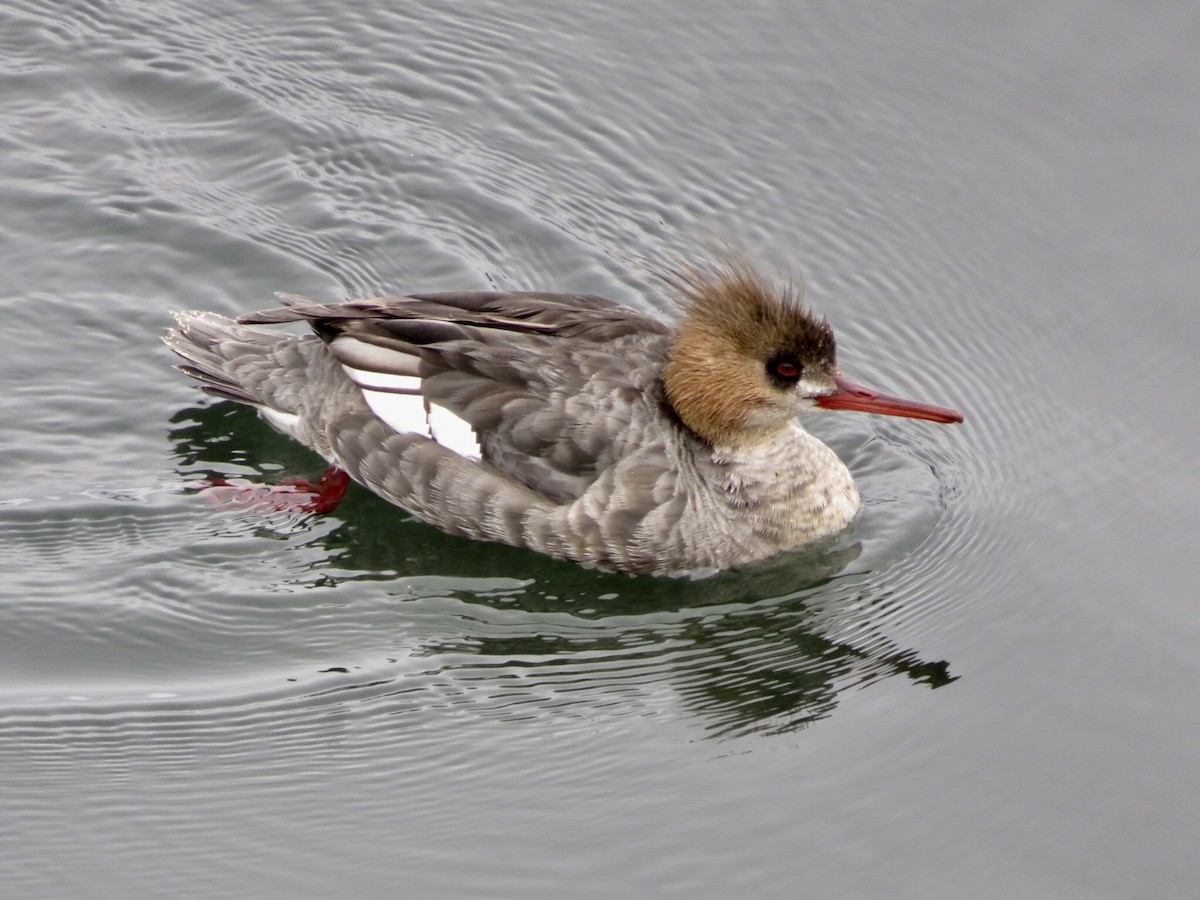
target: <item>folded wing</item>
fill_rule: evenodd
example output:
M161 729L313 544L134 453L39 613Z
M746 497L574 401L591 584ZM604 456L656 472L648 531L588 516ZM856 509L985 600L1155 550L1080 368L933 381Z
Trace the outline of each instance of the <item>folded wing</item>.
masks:
M281 297L285 305L240 317L243 325L306 321L322 339L375 414L398 433L418 433L467 458L484 460L511 478L559 504L578 498L601 470L624 455L629 443L639 438L627 428L639 405L661 403L658 379L672 330L662 321L599 297L548 293L456 292L323 304L292 296Z

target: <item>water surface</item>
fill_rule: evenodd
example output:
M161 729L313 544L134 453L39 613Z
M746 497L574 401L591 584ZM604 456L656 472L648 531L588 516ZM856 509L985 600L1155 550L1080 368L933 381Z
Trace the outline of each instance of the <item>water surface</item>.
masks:
M1174 4L937 4L910 10L661 4L369 6L100 1L57 8L16 0L0 16L0 259L4 259L0 513L0 876L20 896L618 896L1185 897L1195 889L1200 779L1195 542L1198 359L1197 264L1200 19ZM197 489L212 476L258 481L316 474L321 462L234 405L207 401L176 374L158 336L175 308L235 313L268 305L275 290L335 298L403 291L500 287L593 292L669 315L641 260L701 253L717 234L796 280L837 329L842 366L869 384L966 410L961 428L843 414L813 424L854 469L867 505L837 546L698 581L631 579L441 535L359 489L327 516L214 509Z

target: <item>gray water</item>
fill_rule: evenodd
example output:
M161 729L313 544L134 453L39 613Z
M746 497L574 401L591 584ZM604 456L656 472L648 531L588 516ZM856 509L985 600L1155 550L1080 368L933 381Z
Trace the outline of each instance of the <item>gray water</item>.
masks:
M652 4L89 2L9 2L0 11L0 250L4 349L0 362L0 882L10 896L698 897L1192 897L1200 874L1200 610L1196 605L1200 352L1200 13L1174 3ZM837 547L695 582L627 578L443 536L357 488L333 515L215 509L198 489L214 476L256 483L318 473L321 462L240 409L194 392L157 339L174 308L236 313L269 305L276 290L326 297L485 287L595 292L664 314L668 307L639 260L701 255L717 234L796 280L837 329L842 367L879 388L964 409L961 427L833 413L813 425L853 466L866 512Z

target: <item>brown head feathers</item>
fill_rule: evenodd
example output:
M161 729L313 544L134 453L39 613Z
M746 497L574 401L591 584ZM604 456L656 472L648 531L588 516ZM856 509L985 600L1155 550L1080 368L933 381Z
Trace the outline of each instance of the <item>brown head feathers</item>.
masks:
M834 391L835 339L827 322L804 307L800 289L772 283L743 259L727 251L709 266L681 266L657 273L671 289L682 313L663 379L666 394L677 415L694 432L714 445L737 445L755 441L787 425L809 403L807 390Z

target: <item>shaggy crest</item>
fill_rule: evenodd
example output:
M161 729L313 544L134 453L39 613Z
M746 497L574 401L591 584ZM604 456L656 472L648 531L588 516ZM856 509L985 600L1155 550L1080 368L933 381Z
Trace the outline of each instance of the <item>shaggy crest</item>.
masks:
M769 345L773 352L790 352L798 356L834 360L836 353L834 335L826 320L805 307L802 285L775 283L764 276L749 261L727 248L708 265L685 264L656 270L655 275L670 288L683 316L683 327L713 329L733 338L744 353L755 354Z

